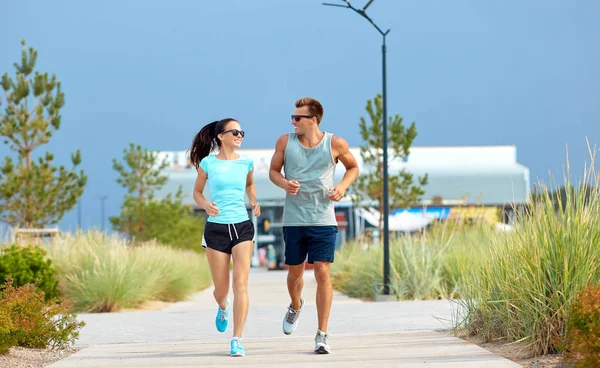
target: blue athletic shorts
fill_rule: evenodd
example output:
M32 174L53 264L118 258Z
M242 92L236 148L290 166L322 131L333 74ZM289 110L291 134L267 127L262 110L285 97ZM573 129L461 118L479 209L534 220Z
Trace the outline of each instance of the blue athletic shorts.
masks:
M337 226L284 226L283 231L285 246L285 264L290 265L299 265L305 262L308 255L308 263L312 264L316 261L319 261L332 263L334 260L335 246L338 229Z

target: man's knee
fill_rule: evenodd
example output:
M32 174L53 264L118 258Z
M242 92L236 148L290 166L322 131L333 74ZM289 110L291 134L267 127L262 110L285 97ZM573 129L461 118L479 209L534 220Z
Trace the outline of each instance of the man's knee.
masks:
M328 262L315 262L314 265L314 273L317 283L328 283L330 280L330 263Z
M288 280L295 283L300 281L303 277L304 269L304 264L293 266L288 266Z

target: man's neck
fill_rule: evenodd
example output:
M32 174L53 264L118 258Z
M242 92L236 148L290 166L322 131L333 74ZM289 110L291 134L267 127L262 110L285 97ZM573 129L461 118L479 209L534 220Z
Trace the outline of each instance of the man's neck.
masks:
M321 132L317 127L317 129L307 132L301 136L297 137L302 145L308 148L312 148L317 146L322 140L324 136L324 132Z

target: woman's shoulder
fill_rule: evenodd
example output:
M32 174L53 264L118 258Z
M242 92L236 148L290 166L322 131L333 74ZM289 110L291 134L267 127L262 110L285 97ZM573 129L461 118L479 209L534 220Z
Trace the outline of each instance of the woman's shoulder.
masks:
M254 162L252 158L245 154L241 153L240 154L239 161L246 166L247 166L249 171L253 169L254 165Z
M200 166L202 166L204 167L213 162L215 158L215 155L213 154L209 154L209 155L204 157L200 162Z
M239 159L240 161L249 162L253 162L252 158L246 154L244 153L239 153Z

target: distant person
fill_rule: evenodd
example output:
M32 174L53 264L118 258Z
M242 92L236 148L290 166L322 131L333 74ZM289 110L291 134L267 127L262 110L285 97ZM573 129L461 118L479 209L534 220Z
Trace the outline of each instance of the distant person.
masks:
M207 258L215 288L213 294L218 306L215 324L218 331L225 332L229 323L230 300L228 299L230 280L230 262L233 257L233 318L234 328L231 343L231 356L244 356L245 352L242 343L242 332L247 316L249 303L248 292L248 278L253 250L254 226L248 215L244 195L248 196L254 216L260 216L260 207L256 201L256 192L253 177L253 161L246 156L234 152L240 147L245 134L236 120L229 118L211 123L203 127L193 140L190 156L191 163L196 167L198 173L193 194L195 202L208 213L202 244L206 249ZM203 194L207 181L212 201L207 200ZM218 149L218 154L209 154Z
M304 265L308 255L308 263L314 264L314 273L317 283L316 301L318 317L318 325L314 349L316 353L328 354L330 350L327 340L327 328L332 300L332 285L330 279L330 264L334 261L335 243L338 230L335 216L334 203L342 199L347 189L357 178L359 171L356 159L349 150L348 144L344 139L320 130L319 125L323 116L323 106L314 98L301 98L295 102L296 109L291 117L295 132L283 135L278 139L270 167L270 178L273 183L286 191L286 196L283 215L283 228L285 247L285 263L288 267L287 285L291 301L283 321L283 332L289 336L297 327L299 315L305 305L302 296ZM339 160L347 170L340 184L334 185L334 171ZM285 172L285 178L281 172L283 167Z

